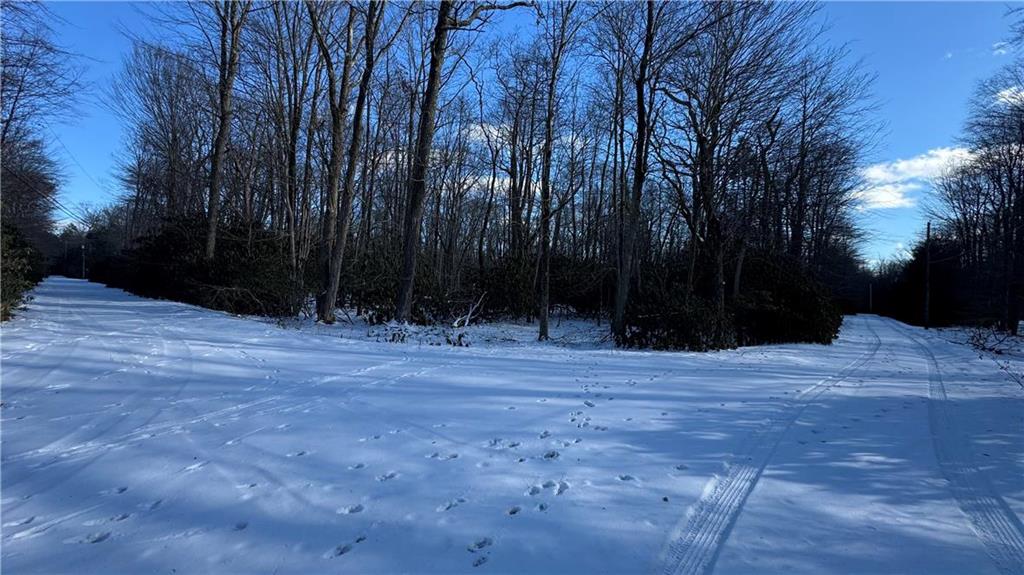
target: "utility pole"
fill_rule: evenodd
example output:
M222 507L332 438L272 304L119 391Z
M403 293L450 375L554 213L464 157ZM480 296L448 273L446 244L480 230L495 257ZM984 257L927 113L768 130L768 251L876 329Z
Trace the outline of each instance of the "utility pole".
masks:
M873 313L873 282L869 284L869 313Z
M85 249L86 247L84 243L81 246L81 252L82 268L81 275L82 279L86 278L85 272L86 270L86 263L85 259L86 253Z
M930 275L931 253L930 236L931 222L929 221L926 226L925 259L925 287L924 310L924 325L925 329L929 329L930 325Z

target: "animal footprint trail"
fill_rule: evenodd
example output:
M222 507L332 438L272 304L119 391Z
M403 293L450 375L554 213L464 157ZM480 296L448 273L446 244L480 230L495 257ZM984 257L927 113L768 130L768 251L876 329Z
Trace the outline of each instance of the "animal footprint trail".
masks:
M535 485L530 487L527 493L532 496L540 494L544 488L554 490L554 493L557 497L563 494L570 489L570 484L563 480L557 481L551 480L547 480L539 486Z
M488 537L484 537L475 541L468 546L467 550L474 553L482 550L493 545L494 542L492 538Z

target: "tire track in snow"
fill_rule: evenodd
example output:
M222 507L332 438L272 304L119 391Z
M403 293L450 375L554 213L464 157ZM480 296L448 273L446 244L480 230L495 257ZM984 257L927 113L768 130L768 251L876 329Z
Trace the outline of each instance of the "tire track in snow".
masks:
M831 388L845 380L875 357L881 345L881 340L869 321L864 322L874 339L870 349L835 374L821 380L794 397L777 416L750 435L727 466L726 474L708 482L699 500L688 511L685 527L675 530L663 556L661 572L667 575L697 574L710 573L746 501L783 438L810 403Z
M137 385L126 398L102 410L86 414L92 416L85 422L70 430L59 438L42 447L10 456L3 459L5 465L34 457L50 457L49 460L34 464L29 468L32 472L21 479L4 482L4 488L8 489L29 481L33 482L34 496L46 493L68 482L90 467L110 451L123 448L126 442L109 443L100 440L124 422L138 415L139 411L151 404L144 396L145 388ZM166 338L161 330L154 334L165 362L171 361L167 353ZM40 472L58 464L71 465L57 474L41 478ZM112 358L118 353L102 336L95 340ZM88 381L92 384L112 374L122 373L122 369L108 370ZM91 325L99 325L95 318L87 318L80 312L75 311L77 318ZM164 408L160 407L143 422L143 427L150 423ZM131 365L129 361L120 362L129 366L123 373L131 369L144 369L143 364ZM130 353L147 357L155 355L155 351L141 354ZM12 511L19 509L25 502L14 504ZM191 379L191 372L189 379L179 387L179 393Z
M49 364L35 379L35 383L11 390L9 386L1 391L5 402L9 402L11 398L19 397L27 393L31 395L49 389L40 385L56 371L62 369L78 349L79 345L87 337L81 336L70 339L70 343L60 343L55 345L64 347L58 362L53 362L54 353L43 353L39 350L30 354L31 358L27 363L10 367L11 354L3 358L3 363L9 364L4 369L8 381L25 370L36 368L38 364ZM69 299L65 297L56 297L58 309L58 318L50 321L56 328L67 326L70 322L66 321L70 315L75 323L83 323L81 314L77 309L69 304ZM47 352L54 344L49 344L44 348Z
M38 457L52 456L56 458L49 463L40 465L44 467L57 462L68 461L70 457L90 454L98 450L105 451L123 446L124 444L146 439L165 432L196 425L223 416L237 416L255 408L265 407L254 412L253 416L262 416L285 409L297 409L314 405L324 398L318 398L287 402L283 404L275 403L288 397L288 392L297 389L309 390L336 381L341 381L370 373L378 369L408 363L410 359L406 356L397 360L392 360L358 369L348 373L308 378L279 388L277 394L204 412L191 411L191 416L183 419L158 422L147 422L123 434L101 441L84 442L64 449L55 449L52 445L6 456L3 461L6 464ZM176 397L192 378L191 374L179 388ZM380 382L384 378L357 385L372 385ZM351 388L342 389L342 395L352 392ZM183 338L176 338L188 348L188 344ZM399 377L408 377L408 373Z
M982 543L1001 573L1024 574L1024 524L991 485L985 475L974 462L972 449L965 441L953 415L938 362L931 348L908 329L893 321L906 337L917 346L928 363L929 398L928 407L932 440L939 467L960 509L969 520L972 530Z

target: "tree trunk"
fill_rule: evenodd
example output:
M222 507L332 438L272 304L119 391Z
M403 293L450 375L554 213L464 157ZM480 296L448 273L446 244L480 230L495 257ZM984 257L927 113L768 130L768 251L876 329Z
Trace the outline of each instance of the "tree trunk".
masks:
M334 310L340 285L340 278L351 220L351 214L354 195L354 185L358 159L363 141L364 116L363 112L367 99L375 61L374 46L379 23L384 3L377 0L370 0L368 7L364 35L365 40L366 60L358 88L357 97L353 118L352 132L347 153L347 163L338 212L337 234L332 248L328 272L328 283L324 298L325 302L320 319L324 323L330 324L335 321Z
M625 311L628 301L633 272L636 239L640 222L640 214L642 194L647 168L647 151L649 135L646 88L649 62L654 38L654 0L648 0L647 5L644 44L635 81L636 109L635 155L633 181L629 199L625 203L625 219L622 232L622 243L616 280L616 292L612 322L612 329L615 336L621 338L625 333Z
M211 158L211 166L208 201L208 225L205 254L205 258L208 262L213 260L215 253L216 237L220 206L220 194L224 157L230 132L232 112L232 97L233 85L238 67L241 30L251 5L247 2L233 2L229 0L215 7L221 25L218 94L218 120Z
M428 170L435 126L435 119L438 96L441 85L441 75L445 58L449 28L448 21L452 8L451 0L441 0L438 10L438 17L431 46L431 57L427 83L422 103L414 158L407 184L407 193L403 232L402 266L395 306L395 319L400 322L408 321L411 310L421 223L426 193L425 181Z

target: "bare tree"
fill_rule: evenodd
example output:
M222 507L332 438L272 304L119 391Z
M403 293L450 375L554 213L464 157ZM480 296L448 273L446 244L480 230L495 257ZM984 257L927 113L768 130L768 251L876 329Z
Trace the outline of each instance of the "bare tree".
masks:
M210 172L208 202L208 228L205 252L206 261L212 261L215 255L217 228L219 219L224 158L230 134L232 111L232 100L235 78L238 70L242 29L252 5L250 1L218 0L211 0L207 5L211 7L219 25L218 46L216 59L218 76L217 89L217 121L210 161Z
M403 231L402 265L395 305L395 320L407 321L411 311L416 262L426 189L426 175L429 165L434 133L438 96L441 86L441 77L448 46L448 35L453 30L473 28L480 29L487 21L491 12L530 5L526 2L515 2L507 4L479 3L471 4L461 3L457 6L450 0L442 0L438 7L438 13L430 48L430 66L420 111L415 150L409 175ZM469 15L463 19L458 16L459 8L471 7Z

